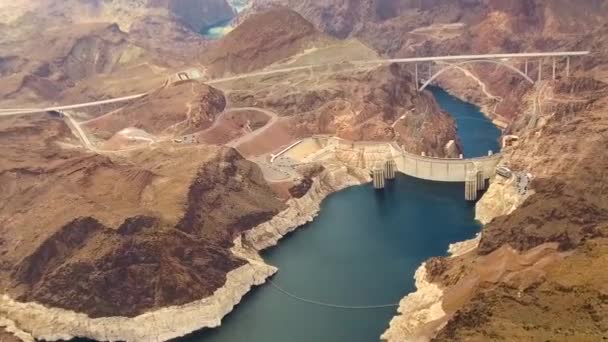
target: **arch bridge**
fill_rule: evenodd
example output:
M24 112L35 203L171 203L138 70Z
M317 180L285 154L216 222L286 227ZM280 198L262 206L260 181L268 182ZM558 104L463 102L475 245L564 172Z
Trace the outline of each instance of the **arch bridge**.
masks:
M361 66L379 65L396 63L415 64L415 72L416 86L421 92L443 73L448 70L462 65L474 63L490 63L500 65L513 71L529 82L534 83L534 79L529 74L529 64L531 60L538 60L538 66L536 81L541 81L543 76L543 68L546 59L552 59L552 78L556 79L557 73L558 59L565 60L565 75L570 76L570 61L572 57L589 55L590 51L570 51L568 52L548 52L526 53L497 54L466 55L429 57L397 58L356 61L344 61L356 67ZM147 96L149 93L141 93L127 96L77 104L54 106L42 108L20 108L0 109L0 116L20 115L94 107L102 105L121 104ZM326 64L318 64L266 70L226 77L201 81L212 85L230 81L300 71L341 64L344 62L337 62ZM420 74L420 64L427 65L428 77L419 88L420 83L423 79ZM441 69L433 73L433 64L443 63ZM523 71L514 66L516 62Z
M551 60L551 79L554 80L558 77L558 66L562 66L566 77L570 77L571 58L575 57L588 55L590 51L568 51L564 52L549 52L525 53L470 55L429 57L402 59L395 60L396 63L405 63L409 62L415 64L415 75L416 85L419 91L423 91L446 71L456 69L464 65L473 64L493 64L504 68L513 72L529 83L534 84L543 80L543 72L546 67L546 59ZM537 67L535 75L530 75L530 64L532 63ZM426 70L426 80L422 77L420 64L425 65L421 68ZM442 66L437 70L433 70L434 65Z

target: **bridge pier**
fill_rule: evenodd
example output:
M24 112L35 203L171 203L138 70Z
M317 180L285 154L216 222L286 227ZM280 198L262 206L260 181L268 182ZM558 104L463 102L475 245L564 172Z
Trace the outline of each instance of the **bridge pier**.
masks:
M526 57L525 61L524 72L526 76L529 76L528 68L529 69L528 59Z
M552 64L552 79L555 80L556 78L556 59L557 58L553 57Z
M566 77L569 78L570 76L570 57L568 56L566 60Z
M543 64L542 59L539 59L538 77L538 82L539 84L542 80L542 70Z

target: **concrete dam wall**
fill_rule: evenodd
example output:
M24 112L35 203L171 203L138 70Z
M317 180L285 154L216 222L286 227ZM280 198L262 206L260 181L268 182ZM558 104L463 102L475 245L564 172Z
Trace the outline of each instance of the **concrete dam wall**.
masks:
M484 180L492 177L501 158L500 154L477 158L457 159L437 158L413 154L402 150L396 143L370 142L353 142L333 137L317 136L309 139L315 139L319 145L325 146L312 155L307 160L321 162L326 158L335 158L351 166L367 169L371 171L383 167L387 161L394 161L397 172L420 179L442 182L463 182L467 181L467 175L480 173Z

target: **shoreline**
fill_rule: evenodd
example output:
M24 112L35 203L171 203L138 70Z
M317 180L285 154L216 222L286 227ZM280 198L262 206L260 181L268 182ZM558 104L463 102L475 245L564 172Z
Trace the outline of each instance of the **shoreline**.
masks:
M113 317L91 318L82 313L56 308L49 308L37 303L22 303L14 300L5 294L0 298L0 327L5 326L17 337L26 342L41 339L50 341L57 340L68 340L79 337L103 341L127 340L134 342L163 341L183 336L202 329L219 327L223 318L233 310L253 287L264 284L268 278L276 273L278 269L265 263L259 254L262 250L276 245L284 236L311 221L318 215L322 201L329 195L352 186L360 185L369 180L369 176L362 170L334 164L315 177L310 189L304 196L298 199L290 199L287 203L287 208L268 221L257 226L237 237L231 250L235 256L242 258L248 263L227 273L225 285L215 291L213 295L187 304L156 309L134 317Z
M490 105L483 100L487 100L488 101L492 99L488 97L481 92L477 93L480 97L472 96L468 97L461 91L448 84L442 84L442 82L433 85L442 89L450 95L460 100L460 101L469 103L474 105L478 108L479 112L483 114L486 119L490 120L499 130L504 131L508 126L508 122L503 121L500 116L495 113L495 111L491 110ZM494 112L494 115L489 113Z
M427 270L426 266L428 261L424 261L417 269L414 276L416 290L403 297L399 303L397 314L391 320L388 327L380 337L381 341L396 342L401 342L408 341L417 342L430 341L436 331L442 327L447 317L447 313L443 309L444 289L427 279ZM448 248L449 258L454 258L470 252L476 249L479 244L481 237L481 230L474 238L450 244Z
M243 233L234 240L233 254L245 260L246 264L228 273L225 284L208 297L182 305L156 309L135 317L106 317L93 319L81 313L55 308L49 308L36 303L19 303L7 296L0 297L0 320L5 319L13 323L14 327L34 338L48 340L68 340L75 337L83 337L97 340L162 341L183 336L202 329L219 327L223 318L233 310L253 287L264 284L278 269L265 263L258 252L276 245L286 235L314 219L318 215L322 201L328 196L351 186L360 185L369 180L369 174L361 168L376 160L378 156L365 153L363 162L354 151L342 151L339 156L324 161L330 165L313 179L311 187L302 198L287 200L287 208L269 220ZM425 262L415 271L416 290L401 300L397 315L391 321L391 327L412 318L420 324L439 319L446 315L441 306L443 290L426 280ZM450 250L470 250L475 248L476 244L462 242L450 245ZM388 336L390 328L381 337Z
M443 309L445 289L431 282L426 279L427 269L425 260L416 272L415 276L416 284L416 290L405 297L401 300L397 315L393 317L388 328L380 338L390 342L417 341L415 342L430 341L433 337L447 322L447 314ZM455 258L474 251L479 245L485 225L497 217L510 214L526 199L514 193L510 182L495 180L477 203L475 219L482 223L482 228L474 238L467 240L450 244L448 248L449 258ZM498 205L506 201L510 204L507 206Z
M16 336L27 342L37 339L54 340L82 337L98 340L161 341L183 336L202 329L219 327L223 318L233 310L253 287L264 284L279 269L265 263L259 252L276 245L286 235L311 221L318 215L322 201L328 196L352 186L360 185L367 181L365 172L357 168L350 168L341 163L336 163L316 177L308 192L302 198L288 200L288 208L269 220L245 232L234 240L233 255L248 261L245 265L228 273L225 285L215 291L213 295L184 305L161 308L132 318L124 317L108 317L92 319L83 314L56 308L48 308L36 303L19 303L6 296L0 297L0 322L11 322L5 325L11 328ZM401 299L397 313L391 320L388 328L381 336L381 340L398 341L408 340L423 341L430 339L428 326L435 322L439 324L447 315L442 308L444 289L426 280L426 261L415 271L416 290ZM481 232L472 239L450 244L448 252L452 258L467 253L476 248L481 237ZM163 322L161 327L157 322Z

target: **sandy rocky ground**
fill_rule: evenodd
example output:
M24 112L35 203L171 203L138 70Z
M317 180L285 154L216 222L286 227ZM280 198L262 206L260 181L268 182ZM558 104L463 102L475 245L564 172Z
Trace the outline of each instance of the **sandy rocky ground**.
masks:
M594 1L523 1L435 1L434 6L382 1L353 1L330 7L321 2L280 0L312 23L283 8L271 14L253 15L268 3L262 0L249 12L250 17L219 44L204 41L190 30L206 22L192 22L173 1L159 1L154 5L135 2L127 9L94 1L30 2L0 6L1 49L12 53L0 56L1 101L4 108L87 101L156 89L144 98L107 111L71 113L95 148L82 148L82 135L69 120L41 115L1 118L2 162L0 166L0 285L5 295L0 301L0 338L43 338L54 340L79 335L98 339L163 340L204 327L215 327L249 289L277 271L263 263L256 252L273 245L289 231L313 218L324 195L369 180L359 166L375 162L372 156L345 155L323 167L299 165L316 147L303 144L279 161L277 170L268 170L269 155L310 134L332 134L355 140L395 139L408 150L443 156L445 145L456 137L452 119L438 110L431 97L414 93L409 70L395 66L354 70L348 65L299 71L289 76L269 75L234 79L236 73L341 60L344 55L357 59L385 56L431 55L494 51L593 49L592 57L572 64L573 77L529 86L499 68L471 66L442 78L439 83L458 96L478 103L491 117L504 124L517 141L504 151L504 164L533 180L524 192L518 179L496 179L478 206L478 218L486 224L479 239L455 246L452 257L431 259L416 272L419 291L406 297L384 338L397 341L416 337L441 341L531 340L596 341L608 332L606 277L593 271L605 268L608 205L605 200L607 167L606 153L607 37L605 5ZM176 72L195 69L202 80L220 77L222 82L179 81ZM73 18L69 31L58 24L58 18ZM197 140L231 145L237 149L193 142ZM41 2L50 17L36 15ZM324 19L326 11L335 11L332 22ZM253 36L249 27L265 28ZM28 45L35 32L43 37Z
M336 62L335 50L365 58L378 55L355 39L343 43L320 32L301 17L285 9L249 18L242 26L266 27L253 41L248 30L236 29L223 42L212 44L186 31L187 24L166 13L172 3L151 8L134 3L135 8L121 9L95 2L52 2L24 2L21 12L3 5L1 13L16 13L0 27L5 34L0 45L12 54L0 57L2 108L19 108L97 100L146 91L148 95L116 107L58 113L6 116L0 118L0 138L2 142L0 226L0 286L3 292L0 308L2 339L9 333L25 341L35 338L55 340L84 336L100 340L165 340L205 327L215 327L253 285L258 285L277 270L263 263L256 252L275 244L283 235L314 218L324 196L345 187L368 181L367 173L355 166L327 162L324 167L282 164L291 177L268 181L267 165L270 154L303 137L320 133L371 140L402 136L401 143L411 149L446 156L445 145L456 137L454 124L447 114L440 112L430 96L415 94L408 71L397 67L370 68L362 70L330 69L296 75L230 79L235 73L310 63ZM137 15L121 16L119 25L103 22L123 11ZM36 45L28 42L35 31L43 36ZM188 59L206 47L210 49L199 59ZM54 15L74 21L66 28ZM51 16L41 18L38 6L43 6ZM202 83L216 76L230 81ZM33 31L34 24L49 28ZM186 80L179 73L197 76ZM196 142L216 139L215 144Z
M447 258L430 260L418 274L419 291L405 299L385 338L398 341L407 337L448 341L527 340L596 341L606 337L606 291L603 276L593 271L597 267L605 267L606 205L602 195L608 174L602 149L607 136L605 127L606 37L605 4L592 1L437 1L421 3L374 1L344 1L338 6L312 1L260 1L261 8L277 2L296 10L322 30L339 37L357 37L377 50L390 56L437 55L504 51L591 50L591 57L572 61L573 78L564 78L565 60L558 61L558 79L554 81L547 77L533 88L511 73L495 66L473 65L456 69L440 79L439 83L455 95L476 103L497 123L505 127L505 133L517 136L517 143L506 149L503 162L521 175L531 175L533 180L525 193L516 178L509 180L497 179L478 205L478 218L486 224L480 238L470 243L473 248L466 253ZM538 75L538 60L529 65L529 75ZM550 60L545 60L543 75L551 75ZM523 70L523 63L513 65Z

